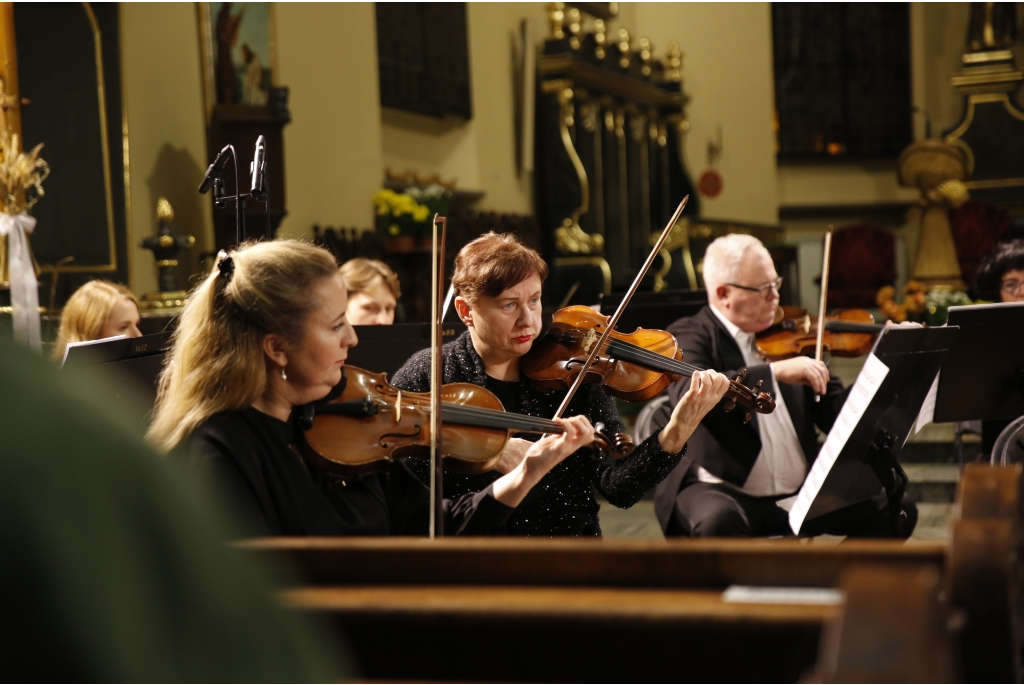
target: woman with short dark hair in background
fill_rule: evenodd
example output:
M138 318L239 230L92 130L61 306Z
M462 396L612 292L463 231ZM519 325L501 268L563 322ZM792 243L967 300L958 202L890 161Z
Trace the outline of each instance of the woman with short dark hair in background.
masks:
M998 303L1024 302L1024 240L1014 240L1009 242L1001 243L984 256L978 268L974 290L977 298ZM982 458L987 460L999 435L1009 424L1010 420L984 420L982 424Z
M1024 240L1015 240L1000 244L984 256L979 266L976 278L975 289L978 298L994 302L1024 302Z

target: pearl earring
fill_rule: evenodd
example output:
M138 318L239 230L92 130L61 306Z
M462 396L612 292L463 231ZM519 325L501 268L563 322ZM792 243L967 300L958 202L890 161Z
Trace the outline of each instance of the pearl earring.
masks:
M287 380L287 376L284 367L281 367L280 374L282 380Z

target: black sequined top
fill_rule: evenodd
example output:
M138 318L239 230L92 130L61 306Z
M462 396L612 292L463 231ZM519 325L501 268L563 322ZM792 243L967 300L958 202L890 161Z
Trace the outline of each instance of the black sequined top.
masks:
M505 530L512 535L569 536L601 536L598 507L593 491L594 487L611 503L624 509L632 506L669 474L679 461L683 453L669 454L660 447L656 434L636 448L633 455L606 466L593 450L585 448L570 456L546 475L509 517ZM488 386L485 366L475 349L468 331L443 347L443 383L466 382ZM624 428L613 399L607 396L600 386L587 384L581 387L566 410L566 416L586 415L592 423L603 422L608 433L624 432ZM518 384L518 409L520 414L548 418L552 417L564 397L565 392L548 392L534 387L524 378ZM429 391L430 349L416 353L395 375L391 383L402 390ZM443 485L444 498L458 497L462 494L482 490L501 476L495 472L477 475L468 475L446 472ZM427 483L429 468L428 460L418 459L407 462L414 472Z

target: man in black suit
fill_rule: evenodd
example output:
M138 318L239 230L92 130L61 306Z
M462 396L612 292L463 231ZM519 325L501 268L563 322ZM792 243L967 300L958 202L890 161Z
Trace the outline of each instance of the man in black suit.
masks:
M745 386L764 381L762 389L770 393L778 405L771 415L754 414L745 425L743 407L725 413L723 403L707 414L689 441L687 454L656 490L656 514L667 536L774 536L791 534L787 514L819 450L816 427L829 432L848 394L839 378L831 374L825 363L803 356L767 364L758 353L754 337L773 323L782 281L767 250L755 237L733 234L714 240L705 253L703 274L710 304L694 316L677 320L669 329L678 340L686 362L719 371L732 378L746 368ZM880 485L878 496L806 522L801 532L885 538L893 534L887 499ZM906 497L902 506L908 517L901 534L909 537L918 518L915 504ZM686 391L690 380L685 378L668 388L673 406Z

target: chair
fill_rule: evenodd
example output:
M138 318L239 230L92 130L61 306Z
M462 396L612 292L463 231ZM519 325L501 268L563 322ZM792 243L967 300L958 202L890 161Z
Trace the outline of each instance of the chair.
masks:
M896 278L895 249L895 238L890 230L879 226L864 224L844 227L837 230L833 237L828 294L828 309L876 308L876 293L881 287L894 285Z

